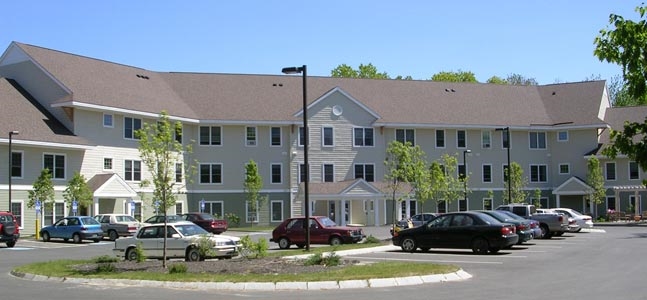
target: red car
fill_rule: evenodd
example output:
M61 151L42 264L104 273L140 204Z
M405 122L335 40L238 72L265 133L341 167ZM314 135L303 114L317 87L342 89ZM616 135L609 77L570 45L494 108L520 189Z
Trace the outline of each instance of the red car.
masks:
M310 229L310 244L329 244L334 246L346 243L355 243L360 241L366 237L361 228L339 226L329 218L324 216L312 216L309 223ZM306 232L304 224L305 217L298 217L285 220L273 230L272 235L271 242L276 242L282 250L289 248L292 244L296 244L298 248L302 248L306 245L305 234Z
M16 217L12 213L3 211L4 212L0 212L0 242L5 242L8 248L14 247L19 238L20 235Z
M223 219L215 219L213 215L206 213L192 212L179 215L183 218L183 219L194 223L211 233L220 234L228 230L228 222Z

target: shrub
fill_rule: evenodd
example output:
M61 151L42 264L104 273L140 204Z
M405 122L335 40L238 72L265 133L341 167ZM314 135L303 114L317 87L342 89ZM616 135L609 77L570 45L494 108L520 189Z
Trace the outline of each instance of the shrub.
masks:
M94 258L94 262L98 264L105 263L111 263L118 262L119 260L118 258L109 256L107 255L103 255Z
M381 241L377 238L371 235L368 235L363 242L364 243L368 244L375 243L381 243Z
M341 261L341 256L337 255L334 251L327 255L328 256L323 256L323 254L319 253L310 256L305 260L304 265L308 266L313 265L336 266L340 265Z
M212 256L216 253L213 249L214 245L215 246L213 241L210 239L208 235L202 235L201 237L197 239L196 244L197 248L201 258Z
M170 264L168 272L171 274L187 273L188 268L186 264L182 263L180 263Z
M266 257L268 253L269 245L266 239L262 238L259 238L258 242L254 242L249 235L241 237L241 246L240 253L242 257L249 258L259 258Z
M140 243L142 242L138 243L135 249L137 256L136 261L137 263L141 263L146 261L146 257L144 251L142 243Z
M240 222L240 217L233 213L226 213L225 216L225 218L232 227L236 227L239 226Z
M111 273L115 271L115 268L113 264L108 262L107 263L103 262L105 263L99 263L96 268L96 272L99 273Z

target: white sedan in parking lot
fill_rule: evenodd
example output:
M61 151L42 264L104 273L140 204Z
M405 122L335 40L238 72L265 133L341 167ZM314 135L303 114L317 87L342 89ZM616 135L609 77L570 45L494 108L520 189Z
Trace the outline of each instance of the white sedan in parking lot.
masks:
M220 235L213 235L194 223L186 221L171 223L167 223L166 254L167 258L185 258L186 261L199 261L208 258L231 258L237 255L240 250L240 238L232 236ZM137 260L137 246L141 244L145 257L163 259L164 231L164 223L161 224L152 224L141 227L135 236L128 238L116 240L113 252L119 257L125 258L127 260ZM199 250L200 238L208 238L211 244L211 251L206 255Z
M575 232L579 232L583 228L592 228L593 224L592 217L587 215L582 214L579 212L575 210L568 208L554 208L553 210L559 213L561 213L568 217L569 219L572 218L578 226L576 230L573 231Z

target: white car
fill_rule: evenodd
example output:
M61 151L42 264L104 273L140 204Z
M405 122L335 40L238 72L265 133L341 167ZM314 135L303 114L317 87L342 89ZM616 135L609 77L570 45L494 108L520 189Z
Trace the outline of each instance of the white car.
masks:
M167 240L166 254L167 258L183 258L187 261L199 261L208 258L231 258L239 254L240 247L240 238L232 236L220 235L214 235L206 231L199 226L191 222L184 221L167 224ZM142 246L144 254L147 258L155 258L159 259L163 258L164 233L164 224L151 224L140 227L135 236L128 238L116 240L113 251L117 257L122 257L127 260L137 260L137 244ZM200 239L206 237L211 241L212 249L206 258L199 251L198 246Z
M566 216L574 219L576 224L580 226L578 226L579 228L574 232L579 232L583 228L592 228L594 225L592 220L592 216L584 215L577 211L569 208L554 208L553 210L557 212L562 213Z

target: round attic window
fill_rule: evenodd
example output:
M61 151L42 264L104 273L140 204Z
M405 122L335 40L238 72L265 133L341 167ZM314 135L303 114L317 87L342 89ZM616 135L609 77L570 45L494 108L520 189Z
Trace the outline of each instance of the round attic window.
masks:
M339 105L335 105L332 107L332 111L333 115L338 116L342 115L343 111L343 108Z

